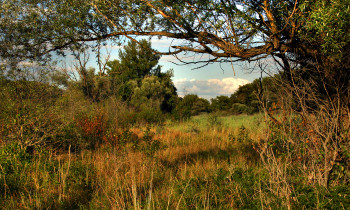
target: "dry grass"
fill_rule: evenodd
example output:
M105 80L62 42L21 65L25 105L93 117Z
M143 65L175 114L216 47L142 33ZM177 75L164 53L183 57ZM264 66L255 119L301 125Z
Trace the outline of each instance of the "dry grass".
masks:
M261 150L266 143L263 130L266 124L257 116L239 116L219 117L214 122L209 120L208 116L195 117L189 121L180 123L167 122L166 125L142 128L138 127L130 128L130 142L122 146L112 146L106 143L94 149L78 151L74 153L52 153L44 150L28 159L25 155L17 152L0 154L0 179L3 183L0 201L4 208L13 209L75 209L79 208L102 209L243 209L269 208L273 209L284 208L299 208L316 207L320 205L327 192L319 192L317 188L310 188L294 170L295 157L286 156L276 156L271 149L259 154L256 150ZM147 153L145 141L151 137L160 142L161 147L157 149L155 153ZM314 196L312 203L303 197L308 194ZM346 188L339 188L339 198L346 192ZM131 145L138 141L140 148L134 149ZM346 204L346 200L339 200L340 205ZM4 173L6 167L14 171ZM317 197L318 203L312 205ZM283 137L276 136L277 141ZM266 159L267 155L275 157Z
M93 164L96 171L96 182L97 188L92 202L96 208L105 208L118 209L129 208L140 209L141 206L153 209L178 208L183 201L183 195L178 193L175 186L183 182L187 182L197 177L210 177L214 175L218 169L230 170L231 165L230 161L238 165L243 165L247 164L247 159L239 152L240 144L232 142L228 139L228 134L238 132L238 128L231 127L227 126L223 128L208 129L208 127L201 127L195 128L191 127L192 122L186 122L187 125L177 125L173 124L160 128L154 127L150 130L153 132L159 131L154 137L167 147L157 152L154 158L149 158L141 152L129 152L126 154L122 154L117 150L110 150L102 147L97 151L85 155ZM142 129L133 127L130 131L139 138L143 138L144 133ZM200 205L208 206L209 199ZM182 187L183 193L186 193L186 185Z
M43 158L35 160L29 170L20 173L26 173L26 184L30 189L24 188L20 195L15 194L3 200L8 208L33 208L42 209L55 207L60 208L74 208L87 207L95 209L177 209L197 207L207 209L212 205L216 206L227 206L231 202L216 200L214 205L211 197L219 189L217 184L213 185L212 180L216 178L219 170L230 171L233 165L246 165L257 164L259 158L253 149L251 143L239 143L230 139L230 135L238 135L239 128L231 126L229 122L235 120L222 117L221 120L226 124L208 125L207 116L182 123L169 123L164 126L151 127L150 131L155 134L153 138L159 141L164 146L151 157L147 155L142 151L133 151L128 147L124 151L106 144L94 150L85 150L75 154L49 154ZM131 138L140 139L144 138L146 128L135 128L130 128ZM44 166L47 161L52 165L48 168ZM196 186L197 181L203 182L205 184ZM234 197L235 192L231 192L229 196Z

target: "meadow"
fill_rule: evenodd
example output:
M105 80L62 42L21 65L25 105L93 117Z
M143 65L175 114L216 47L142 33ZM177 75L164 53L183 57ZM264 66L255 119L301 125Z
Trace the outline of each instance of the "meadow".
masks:
M134 111L121 102L112 98L99 103L89 101L81 92L73 91L61 92L53 87L18 81L15 87L5 82L6 91L1 91L0 164L0 204L3 209L262 209L321 208L346 209L350 207L348 182L349 172L346 163L335 165L328 187L320 185L315 172L318 168L305 168L305 161L312 163L308 157L315 151L310 142L313 136L305 127L305 123L295 115L289 116L280 109L269 114L284 123L282 125L272 121L270 116L263 113L251 115L231 115L215 112L194 116L187 120L178 121L168 116L166 120L159 123L147 123ZM159 117L156 113L148 112L148 116ZM299 139L298 144L288 143Z
M258 120L260 116L234 116L220 117L212 115L203 115L195 117L188 121L180 123L168 121L162 126L150 126L146 128L130 128L129 133L130 142L121 149L105 143L95 150L86 150L56 154L49 150L36 151L34 156L22 151L18 146L9 146L2 148L1 155L2 170L7 170L7 173L2 173L2 202L8 208L37 208L41 209L52 208L94 208L118 209L125 208L172 209L195 208L234 208L247 206L250 197L243 191L250 190L245 186L241 186L240 180L245 173L253 175L252 169L258 167L259 156L252 146L254 141L261 133L250 130L263 132L264 123ZM146 141L157 142L160 146L154 151L148 147L141 148ZM233 179L237 176L238 180Z

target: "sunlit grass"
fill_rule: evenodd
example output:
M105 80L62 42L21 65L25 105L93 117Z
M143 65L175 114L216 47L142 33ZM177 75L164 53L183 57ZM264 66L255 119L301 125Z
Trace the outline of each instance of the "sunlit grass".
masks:
M228 173L233 165L247 165L256 164L258 160L255 150L244 148L247 144L234 142L229 136L239 131L239 126L245 126L249 128L256 123L244 119L257 120L256 116L235 116L219 117L217 122L211 123L209 114L195 117L185 122L168 122L163 126L153 126L150 130L155 134L153 138L161 142L163 148L156 152L152 158L141 151L123 151L106 144L101 146L95 150L84 150L77 153L56 155L51 153L43 158L35 159L31 164L30 170L18 171L16 176L27 176L22 185L26 186L19 195L8 193L0 202L5 202L8 208L50 208L55 205L60 208L84 206L92 208L113 209L143 208L162 209L169 209L197 207L208 207L212 201L209 194L216 193L208 188L212 179L217 176L218 171L222 170ZM130 128L133 138L142 139L146 128ZM207 183L194 191L193 185L199 180ZM228 206L223 203L218 206ZM48 167L42 166L49 163Z

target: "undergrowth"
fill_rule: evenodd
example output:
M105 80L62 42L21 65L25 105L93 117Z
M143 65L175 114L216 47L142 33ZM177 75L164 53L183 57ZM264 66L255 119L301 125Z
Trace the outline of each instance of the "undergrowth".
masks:
M9 209L27 208L32 209L204 209L260 209L264 208L279 209L329 209L350 209L349 184L349 168L346 162L336 162L329 177L330 181L328 187L317 183L317 170L308 166L320 166L322 158L327 156L323 153L317 153L317 139L301 118L295 115L286 120L282 113L276 117L284 123L280 124L264 118L262 114L247 116L222 116L215 114L197 116L183 122L173 121L150 124L135 121L133 112L122 104L114 101L103 104L92 103L87 100L76 100L80 96L52 94L45 103L39 100L28 100L29 95L15 95L16 90L9 87L7 92L2 92L1 98L2 110L0 121L0 203L2 208ZM342 153L345 158L349 151L345 144ZM309 154L319 154L318 159L311 159Z

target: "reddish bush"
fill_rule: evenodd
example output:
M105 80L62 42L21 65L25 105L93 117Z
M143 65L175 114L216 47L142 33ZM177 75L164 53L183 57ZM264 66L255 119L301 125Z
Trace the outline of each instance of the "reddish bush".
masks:
M103 113L97 113L96 115L92 116L88 116L87 114L83 114L78 117L75 118L76 125L81 131L82 137L86 140L89 147L94 148L100 144L101 144L103 139L104 139L107 128L107 121Z

